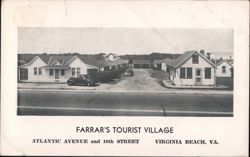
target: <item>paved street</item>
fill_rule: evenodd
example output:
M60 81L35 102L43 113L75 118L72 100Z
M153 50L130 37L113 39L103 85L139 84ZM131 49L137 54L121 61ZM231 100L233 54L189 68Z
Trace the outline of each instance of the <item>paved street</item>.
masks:
M230 94L191 94L151 93L140 93L128 92L124 93L120 92L91 92L87 91L83 92L79 91L56 91L22 90L18 90L18 115L68 115L91 116L232 116L233 108L233 96Z

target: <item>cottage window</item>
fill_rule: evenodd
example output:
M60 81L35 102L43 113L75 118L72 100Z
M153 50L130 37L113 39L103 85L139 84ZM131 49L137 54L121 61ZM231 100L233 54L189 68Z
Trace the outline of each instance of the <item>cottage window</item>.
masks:
M64 76L65 74L65 73L64 69L61 69L61 76Z
M42 68L39 68L39 75L42 75Z
M77 68L77 76L81 75L80 74L80 68Z
M226 66L222 66L222 73L226 73Z
M199 62L199 56L197 55L193 55L192 58L192 63L194 64L198 64Z
M187 79L192 79L192 68L187 68Z
M37 75L37 67L35 67L34 70L34 75Z
M49 75L52 76L53 76L53 69L50 69L49 71Z
M72 68L72 76L75 76L75 68Z
M186 74L186 70L185 69L187 68L180 68L180 78L185 78Z

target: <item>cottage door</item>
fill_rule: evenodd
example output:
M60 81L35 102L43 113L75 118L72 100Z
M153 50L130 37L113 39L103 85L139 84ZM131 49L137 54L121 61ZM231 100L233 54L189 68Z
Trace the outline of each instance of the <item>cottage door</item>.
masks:
M200 68L196 68L195 71L195 85L201 85L202 83L202 73L201 75L202 71Z
M55 79L58 80L59 78L59 69L55 69Z

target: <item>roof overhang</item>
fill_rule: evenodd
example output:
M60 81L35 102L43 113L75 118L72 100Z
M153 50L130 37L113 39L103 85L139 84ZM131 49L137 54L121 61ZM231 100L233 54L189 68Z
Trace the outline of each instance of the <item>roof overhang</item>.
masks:
M216 65L214 64L204 56L199 53L200 52L195 51L189 55L181 62L175 66L176 69L180 67L184 64L195 54L199 55L201 57L206 61L212 66L215 68L216 68Z
M66 66L43 66L42 68L46 69L44 70L55 69L70 69L70 67Z

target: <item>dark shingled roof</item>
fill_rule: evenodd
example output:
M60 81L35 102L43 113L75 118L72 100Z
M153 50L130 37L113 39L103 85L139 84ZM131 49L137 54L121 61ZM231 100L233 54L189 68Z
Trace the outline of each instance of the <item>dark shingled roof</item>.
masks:
M18 63L20 63L20 65L27 64L31 61L37 56L39 56L47 65L49 61L49 60L51 56L52 55L44 54L18 54Z
M75 56L71 55L53 55L51 58L50 65L56 60L63 65L66 65L70 59L71 59Z
M194 51L187 51L180 56L178 58L171 61L170 62L170 66L176 67L181 63L183 62L189 57L195 53L199 53L198 52L193 50Z
M128 64L129 60L116 60L114 61L109 61L109 64L113 66L115 65Z
M32 60L33 60L35 56L38 56L35 54L18 54L18 61L19 65L27 64L28 63Z
M89 65L91 65L97 67L102 67L102 65L101 61L96 60L95 58L90 56L76 55L79 59L80 59L85 63Z
M218 61L216 64L217 66L223 63L224 62L225 62L232 66L232 64L225 59L221 59L219 63Z
M155 64L159 64L163 62L163 60L154 60L153 63Z
M132 60L132 63L135 64L151 64L151 61L150 60L146 60L140 59L142 60Z
M171 65L174 60L175 59L166 58L165 59L159 60L154 60L153 63L155 64L166 63L167 65Z
M47 55L46 53L46 55L42 54L36 56L39 56L47 65L50 59L51 55Z
M66 54L68 55L60 54L48 54L45 53L41 54L18 54L18 66L26 64L33 60L36 56L40 57L46 64L49 64L46 67L52 66L57 67L59 68L60 66L65 67L66 67L68 63L73 57L77 56L80 60L89 65L97 67L105 67L110 66L123 64L128 63L128 60L120 60L110 61L102 59L98 59L94 56L85 55L81 54ZM55 61L57 61L62 65L53 65Z

